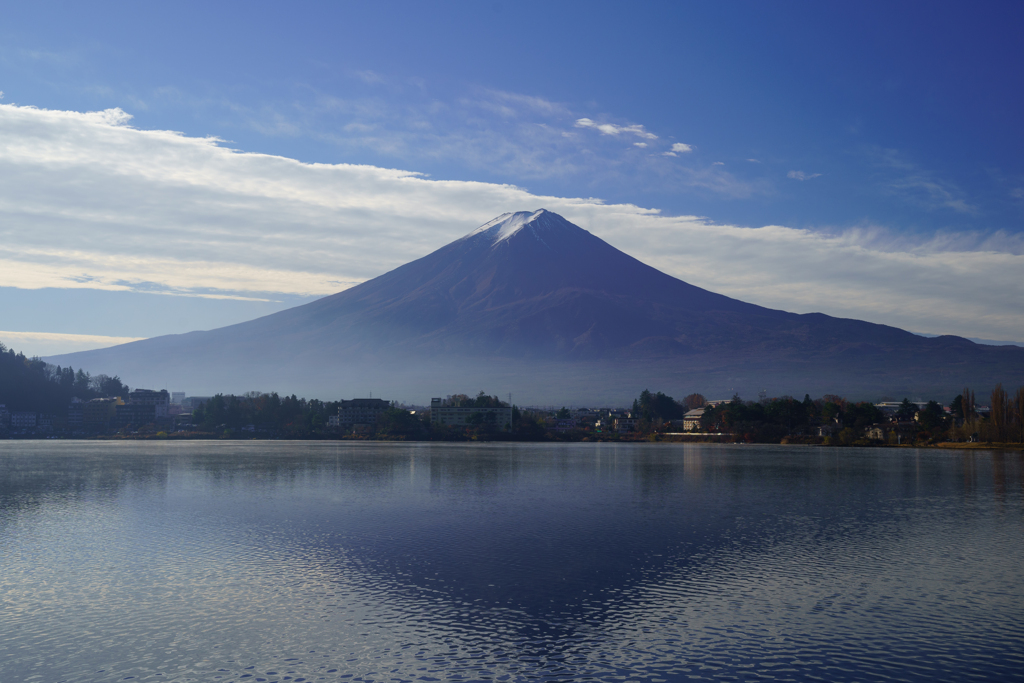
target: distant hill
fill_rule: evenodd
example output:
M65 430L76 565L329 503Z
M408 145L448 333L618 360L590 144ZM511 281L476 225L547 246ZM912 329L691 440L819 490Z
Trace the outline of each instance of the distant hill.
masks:
M1011 386L1024 380L1024 348L985 346L954 336L927 338L892 327L819 314L796 314L757 306L704 290L645 265L556 214L541 210L503 215L433 253L341 293L248 322L209 331L168 336L50 358L50 362L119 375L133 386L165 386L198 394L216 391L276 390L329 398L367 393L411 402L458 391L514 392L523 403L598 403L629 399L644 387L681 395L697 390L709 396L752 395L765 388L771 395L833 392L872 399L880 395L951 398L967 383L981 390L1000 381Z

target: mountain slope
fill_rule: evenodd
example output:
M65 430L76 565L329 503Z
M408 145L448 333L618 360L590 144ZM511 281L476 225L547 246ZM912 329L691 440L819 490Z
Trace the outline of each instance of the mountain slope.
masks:
M964 381L986 382L1002 368L1015 373L1024 367L1024 349L980 346L956 337L924 338L892 327L816 314L801 315L764 308L703 290L647 266L550 211L507 213L439 250L346 291L286 311L217 330L158 338L106 349L54 357L53 362L120 374L139 385L162 377L196 393L215 379L222 384L206 390L241 390L262 387L334 395L346 391L334 383L355 381L409 390L410 397L472 389L462 383L514 383L522 392L547 382L551 400L567 400L567 387L579 386L578 400L615 395L615 382L674 378L702 391L750 390L759 385L784 386L791 391L811 391L828 378L833 391L864 389L873 381L878 392L906 385L953 388ZM529 369L541 367L544 375L529 382ZM580 374L599 373L589 383Z

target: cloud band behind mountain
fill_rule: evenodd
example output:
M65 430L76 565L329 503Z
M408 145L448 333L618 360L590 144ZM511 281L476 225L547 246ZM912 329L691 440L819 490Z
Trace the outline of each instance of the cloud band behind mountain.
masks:
M915 329L1001 339L1024 339L1019 303L1024 299L1024 259L1020 245L968 244L969 240L910 242L890 238L884 229L819 232L775 226L752 228L717 224L692 216L670 217L633 205L605 205L598 200L535 195L512 185L427 179L414 172L368 166L316 164L229 149L221 140L131 128L130 117L119 109L85 114L0 104L0 286L120 289L202 296L260 298L275 293L296 295L329 294L422 256L505 211L544 208L555 211L634 256L693 284L752 302L800 312L817 311ZM641 130L619 131L642 137Z

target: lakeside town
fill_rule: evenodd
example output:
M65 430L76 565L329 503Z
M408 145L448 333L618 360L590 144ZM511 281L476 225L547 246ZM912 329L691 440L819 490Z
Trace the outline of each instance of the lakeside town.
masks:
M404 405L380 397L325 401L257 392L240 395L189 396L186 392L127 387L120 379L52 365L0 348L0 438L243 439L361 439L455 441L698 441L853 446L1024 443L1024 386L1011 395L999 385L988 396L979 398L968 388L945 402L884 399L876 402L854 402L833 394L817 398L769 397L762 391L755 401L737 397L710 399L696 392L678 400L660 392L642 391L629 407L524 407L481 392L475 396L452 394L432 399L429 405Z

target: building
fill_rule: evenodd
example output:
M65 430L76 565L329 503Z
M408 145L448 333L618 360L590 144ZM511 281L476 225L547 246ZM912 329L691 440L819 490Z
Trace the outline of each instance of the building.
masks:
M0 404L0 426L8 426L10 418L10 414L7 409L5 404Z
M183 399L182 403L182 407L192 411L202 406L206 403L211 400L212 397L204 397L194 396Z
M630 417L623 417L621 418L616 418L614 422L616 432L623 433L631 432L636 430L638 419Z
M68 427L73 430L82 428L83 424L83 410L84 402L80 399L76 397L73 397L68 408Z
M340 427L340 415L328 415L327 426L331 428L336 428Z
M579 409L571 411L572 417L581 425L593 425L601 418L601 413L597 411L588 409Z
M15 411L10 414L10 426L12 430L27 429L34 429L37 424L37 413L24 411Z
M171 430L176 432L179 431L184 431L192 429L194 426L191 422L191 413L182 413L178 415L172 415L170 419L171 421Z
M153 404L132 403L116 406L116 410L115 421L118 426L125 426L130 425L141 426L150 424L156 421L156 414L157 406Z
M921 428L915 421L899 421L893 423L898 440L899 443L907 442L908 439L912 441Z
M556 418L552 423L551 428L553 431L560 432L567 432L572 431L578 428L577 420L573 418L564 419Z
M185 399L185 392L171 392L171 404L181 405Z
M841 424L840 426L838 422L832 422L820 425L815 428L815 435L822 437L832 436L840 431Z
M485 424L494 426L500 429L511 429L512 419L512 406L503 405L497 407L453 406L445 399L431 398L431 424L436 425L463 426L472 426Z
M169 415L170 395L167 390L158 390L137 389L129 393L129 404L139 406L154 406L155 410L155 419L166 419Z
M89 429L107 429L116 416L116 410L118 405L124 405L123 399L116 397L114 398L100 398L92 399L82 404L82 426Z
M902 406L902 402L890 401L885 401L874 404L883 414L890 417L900 410ZM924 410L927 405L927 402L913 401L909 403L919 411Z
M365 398L358 398L350 400L342 400L338 413L338 427L349 430L355 429L357 425L361 425L360 430L364 430L368 426L375 425L379 416L390 408L390 402L381 399Z
M696 428L699 429L701 426L705 408L698 408L686 412L683 417L682 424L684 431L691 431Z

